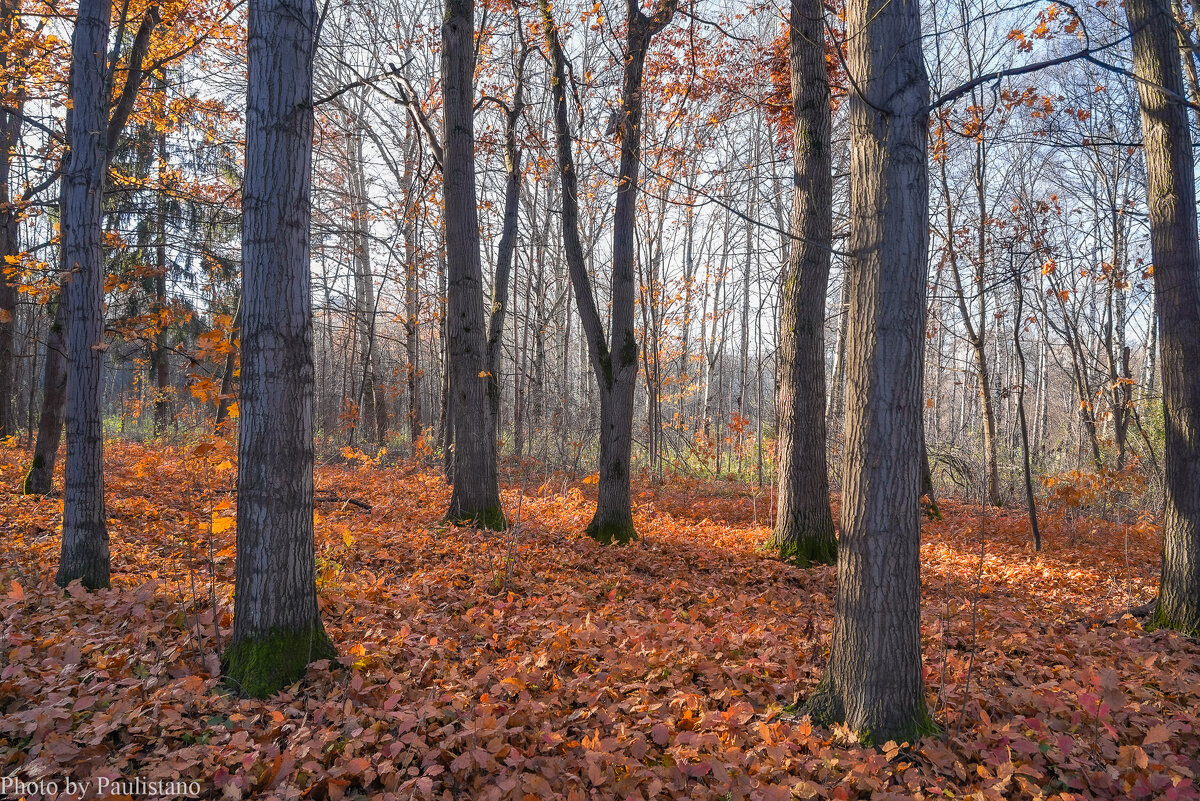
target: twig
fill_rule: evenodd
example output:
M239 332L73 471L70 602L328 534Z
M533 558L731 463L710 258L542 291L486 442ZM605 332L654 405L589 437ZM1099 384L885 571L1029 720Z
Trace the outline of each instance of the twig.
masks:
M343 497L331 494L326 494L322 491L316 491L314 494L314 503L341 503L355 506L369 512L373 509L372 505L356 499L347 497ZM316 493L322 493L324 497L318 497Z

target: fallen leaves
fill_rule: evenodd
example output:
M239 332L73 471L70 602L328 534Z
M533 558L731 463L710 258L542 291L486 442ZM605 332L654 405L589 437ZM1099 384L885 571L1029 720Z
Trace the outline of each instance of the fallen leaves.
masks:
M317 570L326 625L341 654L340 664L316 663L305 681L265 702L238 699L223 689L215 673L217 648L230 633L234 530L227 494L229 447L217 441L199 452L110 444L108 469L115 589L93 593L53 587L61 503L16 495L23 453L0 448L3 521L0 614L0 775L197 780L205 798L587 799L992 798L1197 798L1193 783L1200 766L1200 646L1169 632L1147 633L1118 611L1153 595L1159 547L1156 529L1091 519L1074 528L1051 524L1044 554L1031 554L1021 515L989 517L981 567L976 508L943 502L945 521L928 526L923 546L924 646L929 701L948 736L864 750L844 729L827 730L789 712L818 683L828 654L834 569L797 570L761 553L771 498L740 485L690 482L636 486L640 542L628 548L603 547L579 534L590 514L595 485L553 478L521 499L521 521L508 535L457 529L439 521L449 493L439 476L418 465L348 457L317 469L317 487L351 488L373 511L326 509L317 518ZM977 569L986 587L971 627L971 600ZM517 489L508 489L506 508L517 509ZM1118 619L1111 627L1073 621Z

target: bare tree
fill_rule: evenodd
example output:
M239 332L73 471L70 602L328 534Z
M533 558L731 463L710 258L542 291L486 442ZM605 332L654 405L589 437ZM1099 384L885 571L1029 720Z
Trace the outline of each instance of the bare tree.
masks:
M602 542L626 543L637 537L633 524L630 481L634 392L638 371L638 345L635 333L636 274L634 253L635 223L641 151L642 83L645 61L653 37L671 22L679 0L658 0L651 14L644 13L636 0L626 0L627 23L618 132L621 150L613 224L611 323L607 342L586 266L578 225L578 194L566 95L566 61L548 0L538 0L552 67L551 83L558 159L562 182L563 230L569 272L587 345L590 364L599 386L600 414L600 445L597 511L588 527L588 534Z

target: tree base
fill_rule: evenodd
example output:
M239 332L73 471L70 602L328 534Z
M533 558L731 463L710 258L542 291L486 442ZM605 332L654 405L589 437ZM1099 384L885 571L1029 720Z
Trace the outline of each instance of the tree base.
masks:
M51 488L51 482L45 474L44 465L40 456L34 456L32 465L25 478L22 485L22 495L43 495L48 494Z
M314 661L337 658L337 651L318 621L310 630L293 632L273 632L263 636L232 643L222 656L221 665L226 682L241 695L259 698L266 698L304 677L308 664Z
M1170 617L1166 614L1160 601L1155 606L1154 610L1145 626L1146 631L1150 632L1160 629L1166 629L1174 631L1191 638L1200 638L1200 619L1187 620Z
M906 723L891 730L873 730L869 727L856 731L859 742L868 747L880 746L889 741L900 743L915 743L924 737L938 735L942 730L932 718L925 703L921 699ZM828 679L823 679L810 698L801 706L800 711L808 715L814 724L828 727L833 725L846 723L846 714L841 698L835 693Z
M585 530L587 534L601 544L616 544L623 545L632 543L639 538L632 521L608 523L600 523L594 519Z
M447 513L446 519L452 523L496 531L505 531L507 527L507 522L502 509L498 504L477 510L454 509Z
M781 543L774 537L768 541L766 548L776 553L780 560L797 567L807 568L819 565L836 565L837 555L837 544L834 538L822 536L809 537L803 536L795 540Z
M930 495L923 495L920 499L920 503L922 511L927 519L931 521L939 521L944 519L937 503Z
M102 571L97 569L78 571L66 571L61 566L56 573L55 580L56 585L65 589L74 581L78 579L85 590L92 591L111 588L110 575L106 569Z

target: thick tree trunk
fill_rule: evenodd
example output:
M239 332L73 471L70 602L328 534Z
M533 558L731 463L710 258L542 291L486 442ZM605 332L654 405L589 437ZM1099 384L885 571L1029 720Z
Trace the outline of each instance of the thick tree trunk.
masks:
M62 262L70 287L67 297L68 308L66 400L67 404L65 488L62 548L56 581L62 587L79 578L87 588L109 587L109 549L104 500L102 419L101 414L103 365L104 271L101 237L102 200L106 168L106 109L105 54L109 32L111 0L82 0L72 41L71 118L68 128L69 158L62 177L61 224Z
M316 593L313 516L313 364L309 237L312 130L312 63L315 46L316 15L313 0L252 0L249 9L249 57L243 251L242 337L234 632L222 660L227 678L239 692L262 698L303 677L308 662L337 656L321 622Z
M452 493L447 518L500 531L506 527L498 486L495 422L488 403L485 319L474 162L473 118L475 49L474 40L474 0L447 0L442 28L442 73L444 92L444 165L445 225L448 286L447 309L447 351L453 450Z
M852 138L849 278L851 282L843 500L833 641L828 669L808 707L817 721L843 722L867 742L913 741L935 730L924 697L920 635L919 499L925 288L928 243L926 146L929 91L922 55L920 14L918 0L852 0L848 4L848 71L853 80L848 102Z
M1148 205L1155 272L1155 298L1160 330L1165 431L1165 515L1163 554L1158 602L1151 624L1200 636L1200 372L1194 368L1200 361L1200 246L1198 242L1192 146L1187 108L1182 101L1183 86L1173 20L1166 0L1126 0L1125 7L1132 38L1146 156Z
M791 73L795 127L794 137L795 179L792 225L794 240L790 247L783 290L778 353L778 501L775 528L768 545L785 559L801 566L833 563L836 558L836 537L830 508L825 417L826 407L824 332L825 304L832 245L831 110L825 60L823 6L820 0L792 0L790 37Z

